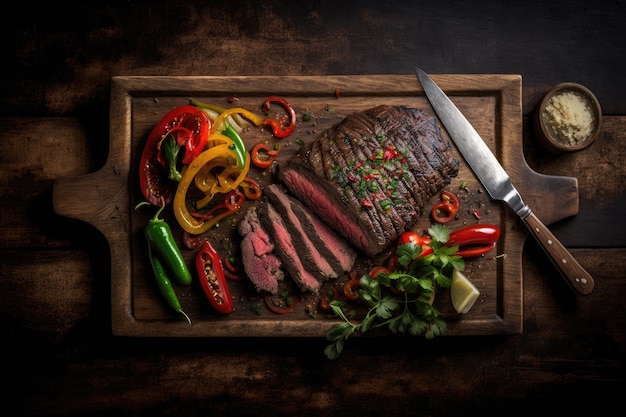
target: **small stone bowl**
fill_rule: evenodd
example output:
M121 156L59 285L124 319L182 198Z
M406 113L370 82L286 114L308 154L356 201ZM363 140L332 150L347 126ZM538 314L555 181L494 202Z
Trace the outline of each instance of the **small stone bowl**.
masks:
M590 146L598 136L602 121L602 111L598 100L590 90L580 84L568 82L556 85L544 97L536 109L533 126L535 137L544 148L554 154L577 152Z

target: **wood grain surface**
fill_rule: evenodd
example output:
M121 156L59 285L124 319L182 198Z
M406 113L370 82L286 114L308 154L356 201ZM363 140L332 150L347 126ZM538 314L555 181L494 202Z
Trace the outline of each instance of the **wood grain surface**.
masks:
M626 217L622 216L626 200L626 78L622 75L626 62L626 6L620 2L505 0L488 4L457 0L418 2L408 0L347 2L307 1L162 1L154 2L131 1L16 3L0 29L4 46L0 82L0 312L3 333L5 387L1 393L5 409L22 416L143 416L206 415L393 416L524 415L550 409L571 415L607 415L622 406L619 394L626 384L626 308ZM523 334L459 336L427 340L403 337L354 338L338 360L328 362L322 353L327 341L320 337L121 337L112 335L112 271L128 261L112 256L109 237L128 233L117 228L101 230L92 223L56 214L53 204L53 186L60 178L70 181L99 172L111 158L111 81L113 76L172 77L411 75L416 64L431 74L519 74L522 80L519 152L508 157L526 161L523 196L544 205L572 207L572 200L540 189L545 175L577 179L575 188L569 181L570 195L578 195L577 213L548 218L538 215L593 276L597 286L591 296L579 297L570 290L532 239L526 239L521 253ZM532 115L539 101L552 86L564 81L578 82L594 91L604 111L601 134L590 148L572 155L552 156L539 147L532 133ZM81 214L101 198L98 187L66 211ZM114 207L103 207L99 213L115 214Z

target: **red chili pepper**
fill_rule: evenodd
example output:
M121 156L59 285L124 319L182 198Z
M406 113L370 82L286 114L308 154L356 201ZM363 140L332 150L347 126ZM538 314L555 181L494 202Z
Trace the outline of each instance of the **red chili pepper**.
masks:
M173 109L163 116L150 133L144 146L140 161L139 181L142 192L147 201L151 204L158 206L162 204L162 197L166 205L172 202L176 183L168 183L165 179L166 173L161 172L157 164L167 165L165 158L160 149L161 143L171 132L179 146L185 146L185 152L182 160L182 164L189 164L205 147L211 122L205 112L191 105L184 105Z
M273 296L267 292L264 296L264 301L268 309L273 312L277 314L285 314L293 312L297 306L299 302L298 296L293 295L279 296L280 300L275 301L277 297Z
M220 256L210 244L206 240L196 256L196 267L201 286L206 296L214 308L221 313L228 314L234 312L234 306L231 294L228 288L226 279Z
M441 202L434 205L431 211L431 215L434 220L439 223L444 224L449 222L455 218L460 208L460 202L457 196L454 194L445 190L442 190L441 195Z
M470 225L451 232L448 240L446 244L450 246L460 246L476 244L487 244L494 243L499 239L501 232L500 228L496 225L482 224L476 224L474 225Z
M481 256L493 249L500 236L501 232L500 228L495 225L481 224L475 224L451 232L446 245L451 246L459 246L459 250L456 255L466 258Z
M257 143L253 148L251 152L251 160L253 164L259 168L264 169L269 168L274 162L279 152L279 149L272 149L269 145L262 143Z
M361 283L359 278L353 278L345 282L343 289L343 293L346 298L353 301L360 299L359 290L361 287Z
M295 129L296 125L296 115L294 110L292 107L284 98L276 96L270 96L265 101L262 106L263 111L269 112L271 103L278 103L285 109L289 116L289 123L286 127L282 122L275 119L266 119L261 123L265 126L270 126L275 137L280 139L288 137Z

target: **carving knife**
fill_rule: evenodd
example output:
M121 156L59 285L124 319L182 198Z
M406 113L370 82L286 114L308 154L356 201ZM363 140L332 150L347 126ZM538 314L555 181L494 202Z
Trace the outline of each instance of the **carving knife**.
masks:
M587 295L593 293L594 281L590 274L578 263L570 253L523 201L521 196L512 183L509 176L484 141L460 111L432 79L422 70L416 67L417 77L436 114L454 142L457 148L489 194L492 199L504 201L518 215L567 283L580 295Z

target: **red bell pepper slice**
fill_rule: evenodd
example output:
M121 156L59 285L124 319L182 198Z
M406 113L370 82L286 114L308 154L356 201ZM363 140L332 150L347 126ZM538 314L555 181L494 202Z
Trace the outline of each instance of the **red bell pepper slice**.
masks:
M154 127L150 133L144 146L140 160L139 179L141 189L144 196L149 203L158 206L164 201L168 204L172 203L176 183L166 181L167 173L162 171L159 165L167 169L168 163L161 149L161 144L170 133L175 138L178 145L186 147L182 160L182 164L189 164L205 147L211 122L205 112L191 105L183 105L170 110Z
M278 96L269 96L262 105L262 111L269 112L271 103L278 103L283 107L288 114L289 118L289 124L285 125L283 122L275 119L266 119L261 123L265 126L270 126L275 137L280 139L288 137L295 129L296 125L296 115L294 110L290 104L283 98Z
M219 312L224 314L228 314L234 312L234 304L227 283L221 259L219 255L207 240L205 241L196 256L196 267L202 289L213 307Z

